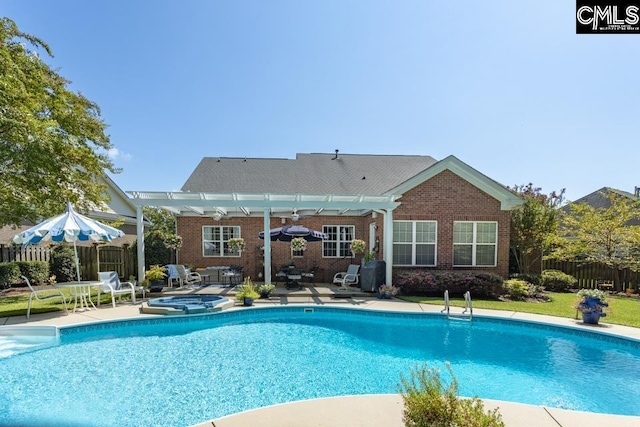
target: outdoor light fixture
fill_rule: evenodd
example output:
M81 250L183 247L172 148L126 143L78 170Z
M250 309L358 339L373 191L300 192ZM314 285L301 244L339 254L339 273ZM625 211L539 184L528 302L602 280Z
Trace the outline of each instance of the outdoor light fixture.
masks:
M299 220L300 216L297 214L297 210L295 208L291 216L291 220L295 222Z
M220 221L222 217L222 215L218 212L217 212L211 216L213 217L212 218L216 221Z

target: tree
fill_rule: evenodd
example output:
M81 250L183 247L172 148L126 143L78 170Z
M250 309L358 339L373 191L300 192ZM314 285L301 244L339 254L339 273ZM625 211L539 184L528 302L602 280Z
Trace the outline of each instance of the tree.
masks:
M99 178L105 171L118 172L106 154L112 146L105 132L106 124L101 120L99 106L67 88L70 82L58 74L39 58L37 48L52 56L49 46L36 37L20 32L15 22L3 16L0 20L0 226L20 223L23 219L34 221L60 213L64 209L65 201L70 201L81 210L88 210L108 200L104 185L100 184ZM30 50L25 42L33 46L37 50Z
M569 212L563 219L561 226L563 237L561 244L553 253L553 258L578 260L588 263L602 263L614 270L614 282L617 290L620 282L619 269L629 268L635 271L640 271L640 225L636 225L640 219L640 201L614 192L601 193L610 200L610 206L597 208L585 203L569 204Z
M144 236L145 242L145 260L147 265L158 264L165 264L173 262L175 253L182 245L182 238L176 234L176 230L175 217L169 212L161 208L151 207L143 207L143 213L145 218L151 222L151 224Z
M537 257L542 261L542 255L557 233L559 221L559 213L558 209L564 200L564 188L558 194L554 191L548 195L543 194L540 188L535 188L532 183L525 185L515 186L510 189L524 199L524 203L511 211L511 235L510 248L520 273L530 273L533 264Z

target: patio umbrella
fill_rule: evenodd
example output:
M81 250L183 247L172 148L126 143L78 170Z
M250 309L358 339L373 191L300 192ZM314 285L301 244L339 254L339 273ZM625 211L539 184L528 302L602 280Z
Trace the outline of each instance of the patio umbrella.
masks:
M293 238L302 237L308 241L320 241L328 238L329 236L325 233L307 228L301 225L285 225L287 226L271 229L270 232L270 241L283 241L290 242ZM265 238L264 230L258 233L261 240Z
M37 244L43 241L63 242L61 241L73 242L76 260L77 280L80 281L80 272L79 261L77 252L76 241L110 241L114 238L121 237L125 234L122 231L77 213L72 207L70 202L67 202L67 209L64 213L48 219L18 234L13 238L13 242L25 246L32 244Z

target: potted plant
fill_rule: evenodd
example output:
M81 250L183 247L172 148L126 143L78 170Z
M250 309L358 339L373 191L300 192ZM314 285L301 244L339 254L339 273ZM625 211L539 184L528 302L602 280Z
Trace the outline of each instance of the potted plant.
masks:
M233 238L229 239L228 244L229 248L233 251L240 253L245 249L245 241L243 238L239 237L240 238Z
M275 288L276 287L272 284L265 284L267 283L260 285L258 288L258 293L260 294L260 298L263 299L267 299L270 297L271 293Z
M163 266L157 265L151 265L149 269L145 273L144 285L148 285L150 292L161 292L164 286L164 280L167 276L166 272L167 268Z
M377 298L384 299L390 299L395 296L399 293L399 289L396 286L383 284L378 288Z
M359 239L355 239L351 241L350 249L353 254L364 253L366 250L366 242L363 240Z
M242 301L244 306L249 306L253 305L254 299L259 298L260 294L258 293L254 284L248 276L244 281L243 284L239 286L235 297L237 301Z
M576 307L582 314L583 322L589 324L598 324L600 317L606 317L606 314L603 309L609 305L606 301L607 295L604 291L597 289L582 289L576 294L580 299Z
M364 255L364 263L366 264L376 259L376 252L374 251L366 251Z
M294 251L304 251L306 250L307 240L302 237L296 237L291 240L291 249Z

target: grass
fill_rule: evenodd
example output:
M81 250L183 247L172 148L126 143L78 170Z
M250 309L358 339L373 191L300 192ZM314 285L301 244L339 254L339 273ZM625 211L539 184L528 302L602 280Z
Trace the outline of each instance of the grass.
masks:
M26 316L29 296L28 288L24 293L14 293L0 297L0 318L15 316ZM32 300L31 314L61 311L65 310L61 301L59 298L45 301ZM61 289L64 295L70 310L74 307L68 303L73 300L69 296L70 289ZM102 293L100 298L101 304L107 303L111 305L111 295ZM92 296L91 300L97 305L97 293ZM123 299L128 298L124 294Z
M576 318L576 312L575 305L578 299L575 293L549 293L551 302L532 302L473 299L473 307L476 308L530 313L569 318ZM627 297L610 296L608 299L609 307L607 311L607 317L601 318L599 322L635 327L640 327L640 299ZM402 299L409 301L444 306L444 299L440 297L427 297L403 296ZM450 298L450 306L464 307L465 303L463 298Z

